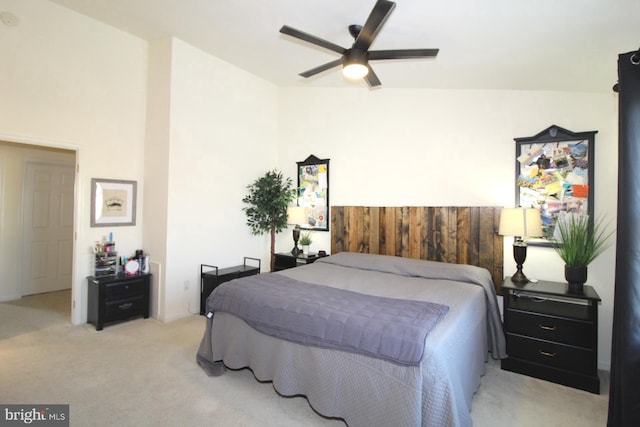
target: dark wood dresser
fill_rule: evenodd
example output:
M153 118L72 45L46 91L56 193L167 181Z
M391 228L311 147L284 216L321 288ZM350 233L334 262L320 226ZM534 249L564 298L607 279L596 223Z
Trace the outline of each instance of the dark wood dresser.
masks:
M131 275L119 274L110 276L88 276L88 322L94 324L97 330L102 330L104 326L138 317L149 318L150 302L149 298L151 278L151 274L141 274Z
M502 369L523 374L599 394L600 384L597 369L598 319L597 315L600 298L593 288L585 285L583 294L568 293L568 284L555 282L543 281L521 285L512 283L508 277L503 284L504 325L508 357L501 362Z

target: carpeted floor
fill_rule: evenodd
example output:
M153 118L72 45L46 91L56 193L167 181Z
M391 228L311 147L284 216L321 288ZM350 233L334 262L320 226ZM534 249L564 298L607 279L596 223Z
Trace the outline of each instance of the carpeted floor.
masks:
M249 370L230 371L218 378L207 377L195 363L195 354L204 329L204 317L196 315L166 324L150 319L140 319L108 327L98 333L92 325L72 326L69 322L69 290L22 298L18 301L0 303L0 403L39 404L69 403L71 426L287 426L345 426L342 421L325 419L314 413L304 397L286 398L277 395L270 383L257 382ZM526 426L606 426L608 395L608 374L601 373L603 395L597 395L500 370L498 362L491 362L473 401L472 417L476 427Z

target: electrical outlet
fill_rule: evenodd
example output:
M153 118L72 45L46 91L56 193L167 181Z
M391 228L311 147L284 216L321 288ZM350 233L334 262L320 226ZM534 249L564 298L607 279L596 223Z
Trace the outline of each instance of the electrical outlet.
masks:
M184 289L185 291L189 290L190 285L190 281L189 280L185 280L184 283Z

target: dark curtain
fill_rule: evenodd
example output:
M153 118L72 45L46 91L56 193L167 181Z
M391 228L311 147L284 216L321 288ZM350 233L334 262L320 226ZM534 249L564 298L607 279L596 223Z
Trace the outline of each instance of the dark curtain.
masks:
M618 64L619 124L618 208L615 285L611 366L611 377L608 420L608 427L640 426L640 51L619 55Z

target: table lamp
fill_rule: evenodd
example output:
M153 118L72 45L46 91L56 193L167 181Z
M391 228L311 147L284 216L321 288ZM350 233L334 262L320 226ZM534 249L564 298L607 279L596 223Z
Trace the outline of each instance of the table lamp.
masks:
M511 276L511 282L523 284L530 281L524 274L522 270L523 265L526 258L527 245L524 239L530 237L539 237L543 236L541 219L539 210L534 208L523 208L504 208L501 213L499 227L499 234L506 236L514 236L513 251L514 259L517 265L517 272Z
M291 251L292 255L297 256L301 253L298 243L300 236L300 224L306 224L306 217L305 208L300 206L292 206L287 208L287 224L294 225L293 234L294 246Z

